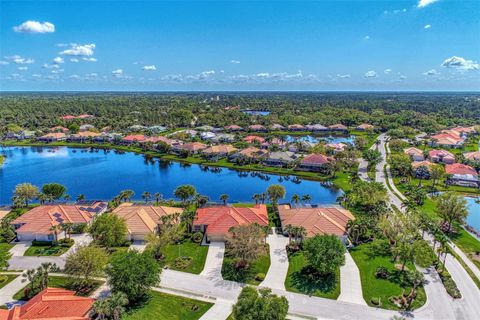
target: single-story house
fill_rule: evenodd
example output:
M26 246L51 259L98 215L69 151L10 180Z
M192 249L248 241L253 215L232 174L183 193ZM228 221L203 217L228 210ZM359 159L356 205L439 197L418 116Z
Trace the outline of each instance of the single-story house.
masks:
M455 163L455 157L451 152L444 150L430 150L428 153L428 157L431 161L435 163L439 163L450 164Z
M93 298L76 295L75 291L68 290L61 288L52 288L48 287L40 292L27 302L21 305L16 305L10 310L4 309L0 309L0 320L30 320L34 319L51 320L86 320L91 319L90 312L95 301Z
M424 167L428 170L429 174L431 171L431 170L435 165L435 164L427 160L423 160L425 161L415 161L411 163L412 172L414 176L418 177L419 175L419 171L418 173L419 168Z
M332 150L332 151L334 155L338 153L338 152L342 152L346 150L347 144L343 143L339 142L341 143L329 143L325 145L326 148Z
M279 124L274 124L270 126L270 129L274 131L281 131L285 129L285 127Z
M480 151L474 151L476 152L471 152L465 153L463 154L466 160L470 161L479 162L480 162Z
M374 128L374 126L370 124L364 123L356 127L356 130L361 131L373 130Z
M327 128L329 128L329 130L334 131L339 131L346 132L348 131L348 127L342 124L334 124L336 125L331 125Z
M124 144L130 145L143 142L146 140L146 136L142 134L137 134L135 135L128 135L124 137L121 139L121 143Z
M67 137L67 135L63 132L52 132L38 138L39 141L48 142L65 141Z
M243 129L243 128L237 125L229 125L224 127L226 131L232 132L236 132L244 130Z
M474 126L465 127L459 126L451 129L451 130L458 132L461 134L468 135L476 133L476 130Z
M83 124L85 125L81 125L79 128L80 131L89 131L93 129L95 129L95 127L93 125L89 124Z
M309 131L315 132L326 131L328 130L328 128L320 124L312 124L310 125L306 125L305 128Z
M56 126L51 128L47 131L52 132L61 132L65 133L69 132L69 129L66 128L62 126Z
M289 204L278 205L278 210L283 234L288 235L286 228L288 225L300 227L304 227L308 238L317 235L336 235L346 244L348 240L347 231L347 222L355 219L351 212L341 207L296 207L292 208Z
M321 154L311 154L309 155L308 155L302 159L297 167L298 170L313 171L321 171L328 167L334 159L325 155Z
M76 117L79 119L90 119L95 118L95 116L90 114L82 114Z
M444 132L431 136L430 140L429 145L434 147L437 146L452 148L456 148L461 147L464 143L465 142L465 138L461 136L457 133L450 131L448 132Z
M263 162L266 165L273 166L277 166L281 167L290 165L294 163L297 158L296 154L292 152L288 151L279 151L275 152L271 152L266 158Z
M226 133L220 133L222 134L218 134L213 138L210 140L217 143L222 142L234 142L235 140L235 135Z
M448 184L453 184L461 186L472 187L480 187L480 181L478 177L478 174L474 168L470 166L463 164L457 163L452 164L447 164L445 167L445 172L450 176L447 181Z
M18 241L30 241L34 240L41 241L51 241L55 240L54 232L51 230L52 226L59 225L63 223L84 224L89 224L94 217L106 211L107 207L107 202L96 201L89 204L66 205L58 204L40 205L30 210L11 222L17 235ZM58 232L58 238L62 237L64 233Z
M197 213L193 223L193 231L198 232L204 232L207 241L224 241L227 234L231 228L241 225L246 225L256 223L262 226L268 226L268 217L266 205L262 204L259 204L252 207L243 208L227 206L217 206L201 208L197 209Z
M111 212L124 220L127 226L128 233L127 236L127 240L144 241L147 235L153 233L157 233L162 222L161 217L174 214L182 214L183 209L175 207L156 206L146 205L140 205L129 203L123 203Z
M251 131L260 132L266 132L268 131L266 127L262 125L257 124L255 125L251 125L247 128Z
M82 132L78 132L80 133L70 135L67 140L77 142L82 142L95 139L101 136L101 134L99 133L88 131L84 131Z
M172 147L172 151L179 153L186 152L190 154L197 154L208 147L204 144L199 142L191 142L189 143L175 145Z
M252 143L256 142L261 143L265 142L265 138L258 136L253 135L249 135L243 139L244 141L251 144Z
M254 147L248 147L248 148L241 150L238 152L229 157L230 160L235 160L241 158L247 159L250 160L260 160L265 157L268 153L268 151L264 150Z
M304 152L309 150L315 146L316 144L312 142L304 140L299 140L301 141L297 141L288 145L288 151L295 152Z
M210 140L216 137L216 134L210 131L200 132L200 137L204 140Z
M235 153L238 149L234 147L231 145L223 144L225 145L217 145L211 146L201 151L201 154L209 158L214 158L216 159L226 157L231 154Z
M424 161L425 159L423 151L419 149L414 147L412 147L404 149L404 153L410 156L410 158L414 161Z
M288 126L288 130L293 131L304 131L305 129L306 128L302 125L298 124L293 124Z

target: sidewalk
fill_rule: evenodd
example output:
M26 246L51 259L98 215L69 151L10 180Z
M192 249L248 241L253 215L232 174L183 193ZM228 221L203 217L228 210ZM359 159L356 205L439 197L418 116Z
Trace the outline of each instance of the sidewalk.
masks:
M358 268L353 259L348 251L347 251L345 255L345 265L340 268L340 278L341 292L337 300L348 302L364 305L367 305L363 297L362 287L361 282L360 273Z

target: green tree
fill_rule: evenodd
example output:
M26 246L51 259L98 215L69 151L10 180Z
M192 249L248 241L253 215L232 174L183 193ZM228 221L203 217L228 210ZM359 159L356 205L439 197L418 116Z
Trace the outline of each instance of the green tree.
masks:
M285 297L272 294L270 289L265 288L257 290L255 287L247 286L242 289L237 302L233 307L233 319L238 320L249 320L253 319L258 320L282 320L286 319L289 307L288 301Z
M56 183L50 183L42 186L42 193L46 195L48 198L53 200L53 201L61 199L65 194L66 193L66 189L63 185Z
M105 250L99 247L82 244L78 246L75 250L71 252L67 255L64 270L65 268L65 273L69 275L73 283L78 289L91 287L93 277L102 276L104 267L105 267L108 261L108 256Z
M250 262L258 258L261 254L265 252L265 236L266 238L265 230L260 225L253 223L254 224L240 225L232 228L226 237L226 244L232 256L238 259L237 266L247 268Z
M96 217L91 225L88 229L89 234L91 235L95 243L102 246L107 247L113 247L120 246L125 243L126 238L127 234L127 227L125 221L116 215L112 213L106 213Z
M279 199L283 199L285 196L285 192L286 194L285 188L281 185L273 184L268 187L266 191L268 197L272 203L272 204L276 205Z
M158 192L156 192L155 194L154 192L154 197L156 201L157 206L158 205L160 200L162 199L162 194Z
M145 201L146 204L149 200L150 200L151 196L150 192L146 191L147 192L143 192L142 197Z
M21 202L23 202L25 206L28 206L29 201L33 200L38 197L39 193L39 191L37 187L29 183L24 183L16 185L14 192L14 197L18 198Z
M136 193L132 190L128 189L126 190L122 190L119 195L120 200L123 200L128 202L135 194Z
M223 203L225 206L229 197L227 194L222 194L220 197L220 199Z
M313 267L321 275L333 274L341 266L345 264L345 247L336 235L317 235L306 240L304 244L305 255L308 261L309 265Z
M123 252L119 252L112 256L110 263L105 270L107 277L107 281L113 293L122 292L127 295L131 302L137 302L147 297L150 291L152 286L157 286L160 282L160 276L161 270L160 266L154 258L146 252L140 253L134 250Z
M437 202L437 213L444 223L448 223L448 228L447 232L451 232L453 223L463 224L468 214L467 201L462 197L458 196L452 192L445 192L438 197Z
M295 193L296 194L293 194L291 201L295 203L295 204L299 204L297 203L301 200L300 199L299 195Z
M400 177L405 177L409 175L411 171L411 162L410 157L406 154L401 153L403 154L392 154L390 157L390 164L392 175Z
M442 179L445 175L445 170L443 166L439 165L434 165L430 170L430 177L432 180L432 187L434 187L437 182Z
M85 200L85 195L83 194L79 194L76 199L76 201L81 201Z
M195 187L191 185L181 185L176 188L174 192L175 197L176 197L182 201L184 208L186 205L188 200L194 197L197 193Z

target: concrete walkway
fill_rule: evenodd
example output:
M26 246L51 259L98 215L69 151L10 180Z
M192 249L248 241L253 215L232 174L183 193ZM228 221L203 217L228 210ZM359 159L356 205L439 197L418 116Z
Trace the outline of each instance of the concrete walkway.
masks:
M73 252L77 248L82 245L89 245L93 240L90 235L89 235L85 233L83 234L74 234L70 235L71 239L75 240L74 241L74 243L72 247L66 252L61 256L66 256L71 252Z
M145 241L140 241L136 240L138 241L133 241L133 242L129 249L134 249L140 252L143 252L145 250L146 246L146 245Z
M32 242L30 241L22 241L18 242L12 242L14 245L9 251L13 257L23 256L25 252L32 244Z
M200 275L208 278L214 280L223 280L221 273L224 255L225 253L225 246L224 242L211 242L209 246L208 252L204 268Z
M19 275L15 279L2 288L0 290L0 305L3 305L7 303L12 302L14 301L13 296L28 284L28 280ZM27 280L24 282L22 282L22 280Z
M230 301L221 299L217 299L215 303L200 319L201 320L223 320L227 319L230 314L231 314L232 310L233 303Z
M288 238L280 234L276 234L275 232L267 237L267 242L269 245L270 256L271 264L264 280L260 285L260 286L269 288L274 289L285 290L285 281L288 271L289 263L286 248L288 244Z
M450 246L455 252L470 269L475 275L480 281L480 270L467 256L463 251L452 242L449 242Z
M360 274L359 270L349 252L346 252L345 257L345 265L340 268L340 278L341 292L337 300L348 302L364 305L367 305L363 297Z

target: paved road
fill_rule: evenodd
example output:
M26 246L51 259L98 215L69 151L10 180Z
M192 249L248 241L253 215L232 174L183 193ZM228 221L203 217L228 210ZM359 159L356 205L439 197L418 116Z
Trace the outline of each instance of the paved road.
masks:
M363 297L360 274L359 270L353 259L348 251L345 255L345 265L340 268L340 277L341 293L337 300L354 303L362 305L367 305Z
M467 256L463 251L452 242L450 242L450 245L451 247L455 252L463 261L472 271L479 280L480 280L480 270Z
M47 262L54 263L63 270L65 263L65 258L61 256L57 257L45 256L46 257L24 256L19 257L13 257L8 261L9 265L8 270L24 270L33 269L39 267L42 263Z
M201 275L209 279L218 281L223 280L221 272L225 251L225 246L224 242L211 242L209 246L208 252L204 268L201 273Z
M259 286L275 289L285 290L285 280L287 275L289 264L286 248L288 244L288 238L281 234L277 234L274 232L266 238L269 245L271 264L264 280Z

